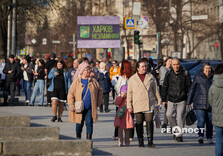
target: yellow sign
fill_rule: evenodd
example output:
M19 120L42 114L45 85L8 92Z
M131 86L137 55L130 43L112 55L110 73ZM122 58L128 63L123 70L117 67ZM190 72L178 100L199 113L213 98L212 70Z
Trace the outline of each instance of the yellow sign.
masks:
M26 55L26 49L21 49L20 51L20 55Z
M130 17L126 17L125 20L125 24L124 22L125 29L135 29L136 27L136 21Z

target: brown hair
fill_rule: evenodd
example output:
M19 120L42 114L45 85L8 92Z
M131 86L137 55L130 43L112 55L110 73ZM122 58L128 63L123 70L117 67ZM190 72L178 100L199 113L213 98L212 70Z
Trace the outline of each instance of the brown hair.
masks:
M57 69L57 64L60 63L63 65L63 70L64 68L67 72L68 70L67 66L63 59L59 58L55 64L54 67L55 68Z
M214 74L222 74L223 72L223 63L219 64L218 64L214 72Z
M73 66L73 60L72 56L69 55L67 58L66 62L66 66L69 68L72 68Z
M132 70L131 63L127 60L123 60L123 61L121 65L121 72L120 70L121 76L123 75L127 75L125 76L129 79L132 75Z
M136 64L135 68L135 72L138 72L138 70L137 70L139 67L141 63L146 63L146 65L148 65L148 61L147 63L146 59L142 58L144 59L139 60Z
M205 62L202 66L201 71L204 72L204 67L206 66L210 66L211 68L211 72L213 72L213 70L211 64L209 62Z
M174 59L171 57L167 57L164 62L163 66L166 66L166 62L170 59Z

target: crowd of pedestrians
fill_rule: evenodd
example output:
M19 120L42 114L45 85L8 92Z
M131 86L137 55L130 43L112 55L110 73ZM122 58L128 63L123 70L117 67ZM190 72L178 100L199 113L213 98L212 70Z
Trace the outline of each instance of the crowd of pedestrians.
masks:
M116 114L114 117L114 134L113 139L118 141L118 146L124 146L123 140L126 140L124 145L129 146L134 136L134 127L136 128L136 132L140 148L144 146L143 128L145 125L148 143L147 146L151 148L155 148L154 139L154 116L155 110L165 109L164 117L163 128L179 126L183 130L185 123L187 109L192 103L197 117L198 139L199 144L204 144L204 132L200 129L206 127L205 131L208 143L213 144L213 126L214 124L216 135L216 155L219 156L223 155L223 94L222 96L223 82L223 64L219 64L215 70L209 63L205 63L200 72L196 75L192 81L189 73L180 63L179 59L169 57L165 59L164 64L162 59L158 60L158 66L154 64L152 59L143 58L137 62L136 60L124 60L119 63L115 60L111 61L104 59L100 61L94 60L89 61L88 58L78 59L74 59L70 56L65 59L56 58L56 54L52 53L47 61L40 58L34 59L27 55L21 60L12 55L6 60L2 59L0 63L1 81L1 87L3 91L4 104L12 106L14 105L15 94L20 95L20 89L22 88L25 94L25 104L32 106L37 105L35 99L39 92L38 106L47 106L52 107L52 122L63 122L62 117L65 104L69 105L69 121L76 123L76 134L77 138L81 138L82 130L85 122L86 128L86 139L92 139L93 131L93 123L98 120L97 109L101 113L109 113L109 97L112 96L116 109ZM183 142L183 134L182 131L172 136L178 142ZM47 95L47 103L44 105L44 96ZM80 105L81 111L76 109ZM123 139L123 130L126 138Z

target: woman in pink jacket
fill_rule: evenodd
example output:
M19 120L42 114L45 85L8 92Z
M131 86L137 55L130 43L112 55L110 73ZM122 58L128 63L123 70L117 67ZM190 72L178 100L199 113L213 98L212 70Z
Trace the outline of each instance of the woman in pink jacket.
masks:
M130 111L129 113L126 107L127 101L126 99L127 95L127 86L125 85L123 85L120 90L120 96L118 96L115 102L115 105L118 106L118 110L116 116L115 115L114 126L117 127L118 127L118 146L123 146L123 128L125 132L125 144L127 147L130 143L129 138L129 129L133 128L134 124L133 120L131 116Z

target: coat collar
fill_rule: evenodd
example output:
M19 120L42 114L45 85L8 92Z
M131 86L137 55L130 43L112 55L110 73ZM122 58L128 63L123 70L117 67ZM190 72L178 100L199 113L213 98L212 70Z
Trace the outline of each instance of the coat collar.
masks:
M92 79L94 78L90 77L88 78L89 82L92 82L94 80ZM81 76L80 77L79 75L78 80L81 84Z
M148 83L152 78L152 74L151 73L147 74L146 75L143 83L138 75L138 73L136 73L134 77L135 77L135 81L136 80L138 84L140 84L141 87L147 89L145 87L147 83L148 85Z

